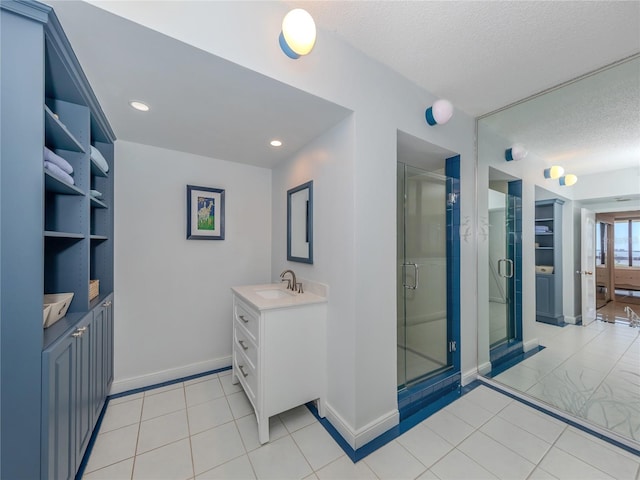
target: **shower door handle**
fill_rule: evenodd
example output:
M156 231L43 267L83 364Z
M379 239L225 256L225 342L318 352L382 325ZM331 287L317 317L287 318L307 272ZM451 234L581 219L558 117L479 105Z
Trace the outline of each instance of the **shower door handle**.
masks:
M498 275L504 278L512 278L514 274L514 265L513 260L505 258L498 260ZM501 264L501 262L505 262L503 263L510 266L509 267L508 273L502 273Z
M418 288L419 282L419 268L417 264L413 263L406 263L402 265L405 269L405 281L403 281L403 287L409 289L414 290ZM409 286L406 282L406 266L410 266L414 267L414 284Z
M505 274L505 278L512 278L514 274L514 264L513 260L509 259L505 259L510 268L509 267L509 272L506 276Z

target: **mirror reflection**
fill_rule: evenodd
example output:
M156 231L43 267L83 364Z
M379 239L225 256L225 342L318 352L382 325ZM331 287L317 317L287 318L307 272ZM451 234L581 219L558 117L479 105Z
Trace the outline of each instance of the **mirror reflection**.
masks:
M640 312L640 59L638 55L479 119L478 124L478 366L481 374L508 388L562 412L604 434L634 448L640 448L640 328L635 320ZM509 184L520 184L521 212L509 214ZM516 143L529 151L525 159L507 161L504 152ZM551 175L552 166L564 169L564 176ZM577 183L570 185L569 174L577 176ZM521 230L514 222L521 218Z
M313 180L289 190L287 196L287 260L292 261L313 264L313 233L312 229L313 223L312 217L313 195Z

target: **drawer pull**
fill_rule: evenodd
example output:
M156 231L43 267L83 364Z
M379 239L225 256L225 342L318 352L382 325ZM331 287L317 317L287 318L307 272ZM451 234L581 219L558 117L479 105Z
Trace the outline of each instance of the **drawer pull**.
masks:
M77 332L81 332L81 333L87 330L87 327L85 326L81 327L80 326L77 330Z
M75 338L81 337L83 334L83 332L79 331L77 331L71 334L71 336Z
M243 340L239 340L238 342L243 349L244 350L246 350L250 347L246 346L246 345L244 341Z
M249 374L245 372L243 368L243 365L239 365L239 367L238 367L241 372L243 376L243 377L247 377L248 375Z
M106 302L101 305L104 307L108 307L110 306L112 302L110 301Z
M239 315L239 317L244 323L248 323L250 321L246 319L245 319L244 315Z

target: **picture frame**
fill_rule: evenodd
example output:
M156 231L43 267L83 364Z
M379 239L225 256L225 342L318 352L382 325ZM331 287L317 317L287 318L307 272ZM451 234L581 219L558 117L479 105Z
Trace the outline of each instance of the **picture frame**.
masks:
M189 240L224 240L225 234L225 190L221 189L191 185L187 185L187 234L186 238Z

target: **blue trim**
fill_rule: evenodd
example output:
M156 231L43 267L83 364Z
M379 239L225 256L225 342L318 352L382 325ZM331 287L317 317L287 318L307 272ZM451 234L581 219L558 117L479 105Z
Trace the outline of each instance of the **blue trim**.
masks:
M114 399L150 390L174 384L217 373L229 370L233 367L228 366L217 369L172 380L134 389L116 394L108 396L107 399Z
M313 264L313 184L313 180L312 180L293 188L292 188L287 191L287 260L296 262ZM291 204L292 194L308 188L308 193L306 225L305 231L309 250L308 257L298 257L291 255Z
M506 351L494 361L492 359L492 370L486 375L489 379L500 374L524 360L534 355L545 348L544 346L539 346L526 352L522 352L521 344L519 350Z
M453 204L448 204L446 213L447 227L447 309L449 337L456 345L455 351L450 353L451 364L455 373L459 373L461 369L461 325L460 305L461 301L460 272L461 262L460 257L460 228L461 224L460 201L461 197L460 180L460 155L456 155L445 160L445 175L451 179L447 184L447 200L452 193L456 200Z
M640 450L634 448L624 444L573 421L519 397L507 391L501 389L493 385L486 383L479 379L478 382L487 387L530 407L564 423L574 427L613 445L635 455L640 455Z
M514 273L512 278L509 283L509 297L512 301L510 307L510 323L509 328L512 330L508 340L523 341L522 326L522 218L522 180L508 182L508 200L509 208L507 232L509 240L508 245L508 256L514 263Z
M513 156L512 152L512 148L508 148L510 149L505 150L505 160L507 161L511 161L514 159Z
M448 371L435 377L400 391L398 395L398 406L400 417L400 422L412 416L418 412L434 403L440 398L460 388L461 378L460 372L456 372L452 373L450 368Z
M426 110L425 114L425 118L428 124L432 126L436 125L437 123L433 115L432 107L430 107Z
M454 401L461 397L462 391L459 387L452 391L439 397L439 398L409 417L363 446L355 450L349 445L331 423L325 418L320 418L315 405L311 402L307 403L306 406L320 423L354 463L364 458L406 432Z
M105 416L110 397L107 397L101 411L84 454L77 472L75 478L77 480L81 480L87 465L100 429L104 416Z
M300 57L300 55L294 52L287 43L284 37L282 31L279 36L279 44L284 53L290 58L295 59L301 58Z

